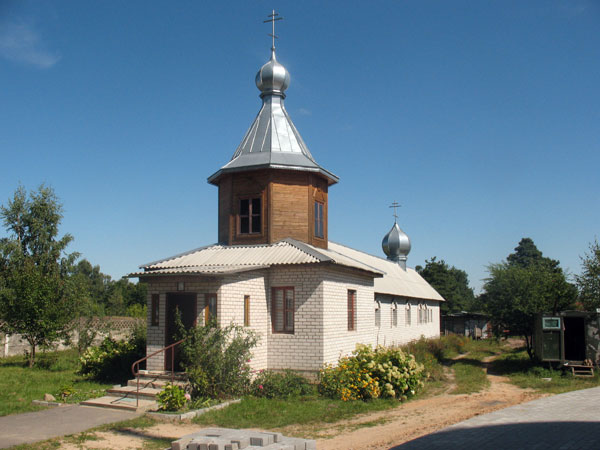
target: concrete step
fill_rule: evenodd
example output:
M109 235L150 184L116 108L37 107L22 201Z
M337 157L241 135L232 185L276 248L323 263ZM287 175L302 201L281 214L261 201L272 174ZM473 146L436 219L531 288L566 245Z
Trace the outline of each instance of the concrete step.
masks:
M160 371L156 371L140 370L139 373L141 377L148 378L167 380L171 380L172 375L175 380L185 380L185 372L175 372L173 375L169 372Z
M128 386L115 387L107 390L107 393L114 397L127 397L134 398L138 395L137 386L128 385ZM146 398L155 399L157 394L163 390L159 388L147 387L141 387L143 386L140 382L140 386L139 393L140 398Z
M87 400L80 403L82 405L124 410L133 411L146 411L159 409L158 408L157 402L153 400L145 399L140 398L139 402L136 407L136 398L126 397L105 396L103 397Z
M140 388L144 387L153 388L161 390L169 383L171 382L170 379L157 379L151 378L141 377L139 382ZM187 385L187 381L175 379L173 384L183 387ZM133 379L127 381L127 386L137 387L137 379Z

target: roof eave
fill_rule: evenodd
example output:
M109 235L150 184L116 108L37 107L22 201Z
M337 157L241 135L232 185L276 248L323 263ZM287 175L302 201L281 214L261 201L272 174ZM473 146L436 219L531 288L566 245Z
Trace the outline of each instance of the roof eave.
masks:
M323 176L327 181L329 186L339 182L339 177L332 173L321 167L313 168L298 166L290 166L268 163L258 165L229 168L222 168L207 178L208 184L218 185L218 181L226 174L244 172L263 169L270 169L283 170L300 171L317 173Z

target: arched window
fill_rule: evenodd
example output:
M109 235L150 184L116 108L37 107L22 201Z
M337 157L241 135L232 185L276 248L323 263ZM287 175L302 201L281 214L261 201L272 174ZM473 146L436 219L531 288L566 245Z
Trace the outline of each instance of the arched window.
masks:
M391 326L393 327L397 327L397 304L395 300L394 300L391 305Z
M406 303L405 312L405 324L406 326L410 326L411 324L411 306L409 302Z

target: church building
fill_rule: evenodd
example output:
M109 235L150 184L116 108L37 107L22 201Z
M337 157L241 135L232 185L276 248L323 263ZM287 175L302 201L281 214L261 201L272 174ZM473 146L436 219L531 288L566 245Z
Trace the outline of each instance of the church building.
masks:
M270 59L255 76L263 105L230 161L209 177L208 182L218 187L218 243L199 248L141 266L141 271L130 274L148 285L148 311L147 354L152 354L173 342L175 310L179 309L185 326L191 327L215 319L218 325L239 324L257 333L259 340L250 363L253 369L291 369L313 375L326 363L335 363L340 356L351 353L358 343L388 345L405 343L416 338L440 336L440 302L445 300L416 272L405 265L411 242L396 222L383 241L384 259L329 240L328 215L328 191L340 179L315 161L283 105L290 79L289 73L277 60L273 45ZM169 352L161 352L147 361L147 369L154 371L172 370Z

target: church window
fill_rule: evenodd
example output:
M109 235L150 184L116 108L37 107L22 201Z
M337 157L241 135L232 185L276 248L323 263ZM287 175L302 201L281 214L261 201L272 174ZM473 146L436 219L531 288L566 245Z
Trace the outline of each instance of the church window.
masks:
M377 328L381 327L381 309L380 304L377 300L376 302L375 311L375 325Z
M391 326L393 327L397 327L397 305L395 301L393 301L391 307Z
M273 333L287 333L294 334L294 287L272 287L272 294L271 312L272 316L272 329Z
M348 331L354 331L356 328L356 290L348 290L347 307L347 311Z
M324 238L324 223L323 212L324 204L315 200L314 207L314 236L320 238Z
M244 198L240 199L239 220L239 234L254 234L261 233L261 198Z
M425 304L420 304L418 310L418 323L421 324L426 324L430 322L430 317L429 310Z
M405 315L405 324L408 326L412 325L411 324L411 307L410 303L408 303L406 304Z
M244 299L244 326L250 326L250 296L245 294Z
M205 294L205 324L206 324L217 319L217 294Z

